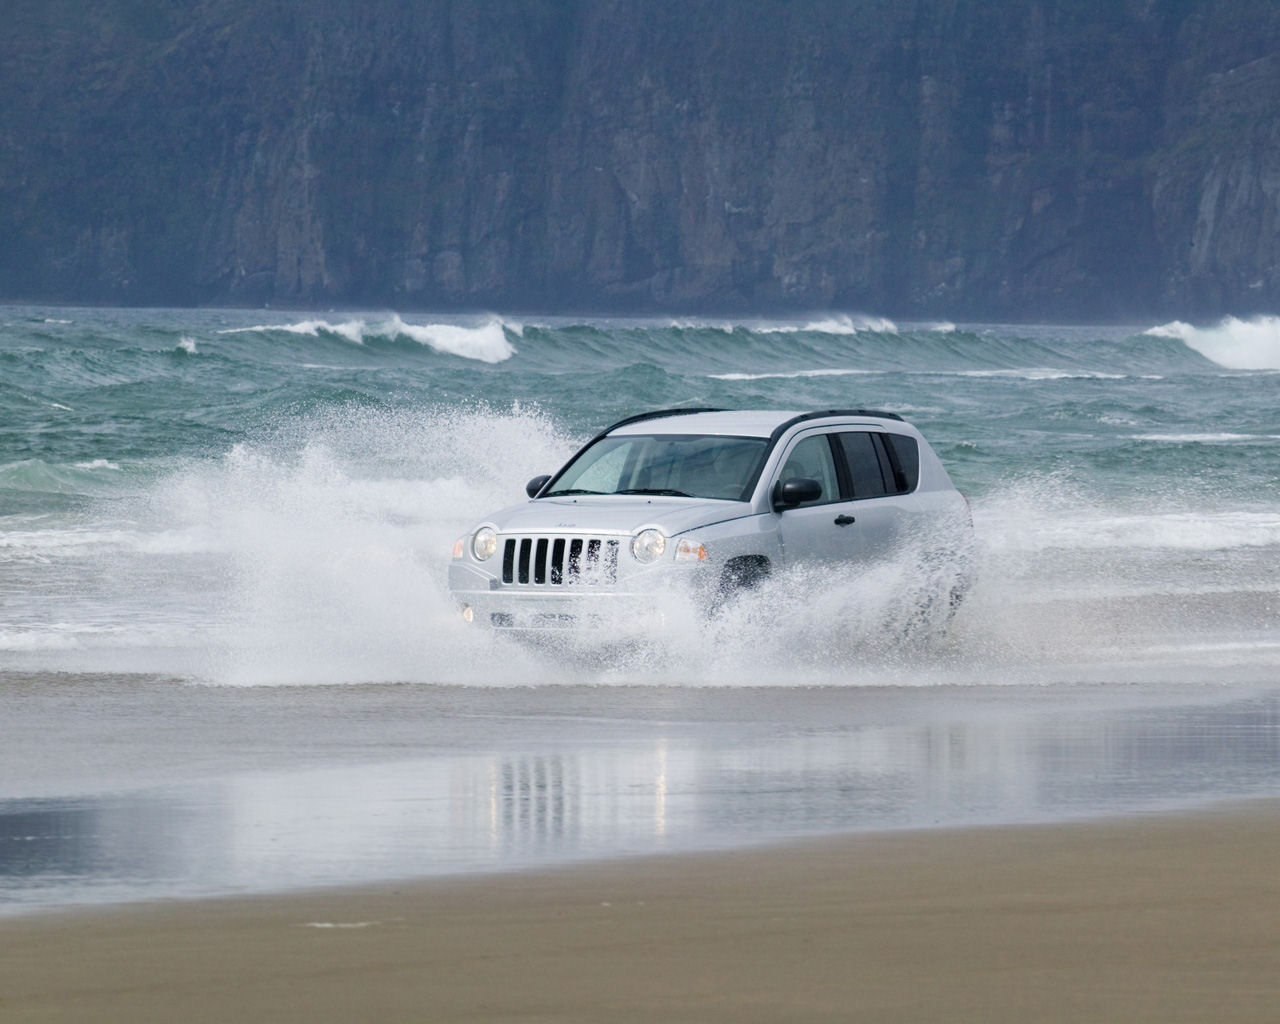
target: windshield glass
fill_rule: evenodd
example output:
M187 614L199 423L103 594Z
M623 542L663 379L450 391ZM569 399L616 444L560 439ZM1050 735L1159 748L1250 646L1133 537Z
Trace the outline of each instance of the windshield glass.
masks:
M768 445L766 438L664 434L607 436L589 447L564 469L544 497L584 494L650 494L744 501L750 499L748 489L754 482Z

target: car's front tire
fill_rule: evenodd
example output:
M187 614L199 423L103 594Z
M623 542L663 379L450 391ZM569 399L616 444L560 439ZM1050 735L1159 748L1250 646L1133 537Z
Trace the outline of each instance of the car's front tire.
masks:
M729 559L723 567L710 610L713 614L721 610L738 596L761 585L771 575L771 564L768 558L762 555L746 555Z

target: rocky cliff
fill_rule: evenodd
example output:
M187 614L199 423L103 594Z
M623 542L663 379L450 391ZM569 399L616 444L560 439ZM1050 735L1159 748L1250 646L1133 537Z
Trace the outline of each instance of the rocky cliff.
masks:
M10 0L0 57L0 297L139 303L257 303L567 311L768 311L838 307L908 316L1043 318L1187 317L1280 310L1280 9L1270 0L848 0L703 0L643 4L613 0L99 0Z

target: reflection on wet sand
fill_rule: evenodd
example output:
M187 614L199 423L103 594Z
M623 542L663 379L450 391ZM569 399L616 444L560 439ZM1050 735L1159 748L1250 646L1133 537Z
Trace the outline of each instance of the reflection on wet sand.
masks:
M281 767L107 794L0 801L0 906L10 910L75 903L282 889L406 877L498 870L662 851L714 848L815 833L1085 817L1280 792L1280 698L1267 693L1228 694L1189 703L1066 699L917 698L910 715L869 714L863 722L839 706L846 696L807 693L766 723L673 718L670 706L611 725L607 740L575 718L548 716L524 748L469 753L482 745L519 747L511 737L498 744L490 718L458 719L455 752L420 750L401 760L312 768Z
M573 763L560 756L539 756L527 758L513 759L490 765L490 777L495 780L490 819L490 833L493 851L516 850L523 846L530 848L556 848L580 829L581 809L579 797L580 782Z

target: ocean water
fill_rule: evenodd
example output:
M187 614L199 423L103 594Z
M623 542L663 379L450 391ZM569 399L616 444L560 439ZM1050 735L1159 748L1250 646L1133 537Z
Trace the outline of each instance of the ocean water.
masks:
M473 318L239 311L6 308L0 311L0 671L159 673L185 680L232 684L402 682L480 685L653 682L676 685L920 683L1273 679L1280 663L1280 319L1120 327L895 324L882 318L844 316L786 322ZM819 578L767 595L769 630L762 637L758 610L706 637L680 638L681 655L599 665L568 664L477 637L458 622L443 587L451 542L487 511L520 499L526 479L554 468L596 429L636 410L682 405L801 408L876 407L898 411L925 431L972 505L981 554L974 594L942 642L891 644L885 615L902 583L892 572L859 581Z
M1280 318L1096 327L897 323L861 316L735 321L0 307L0 912L88 903L282 889L735 845L840 831L1089 817L1280 793ZM466 627L445 593L452 541L608 423L638 410L682 405L792 408L871 407L895 410L924 430L971 504L979 553L972 592L946 631L903 631L912 566L888 563L853 579L829 572L776 580L710 624L684 622L607 658L533 649Z

